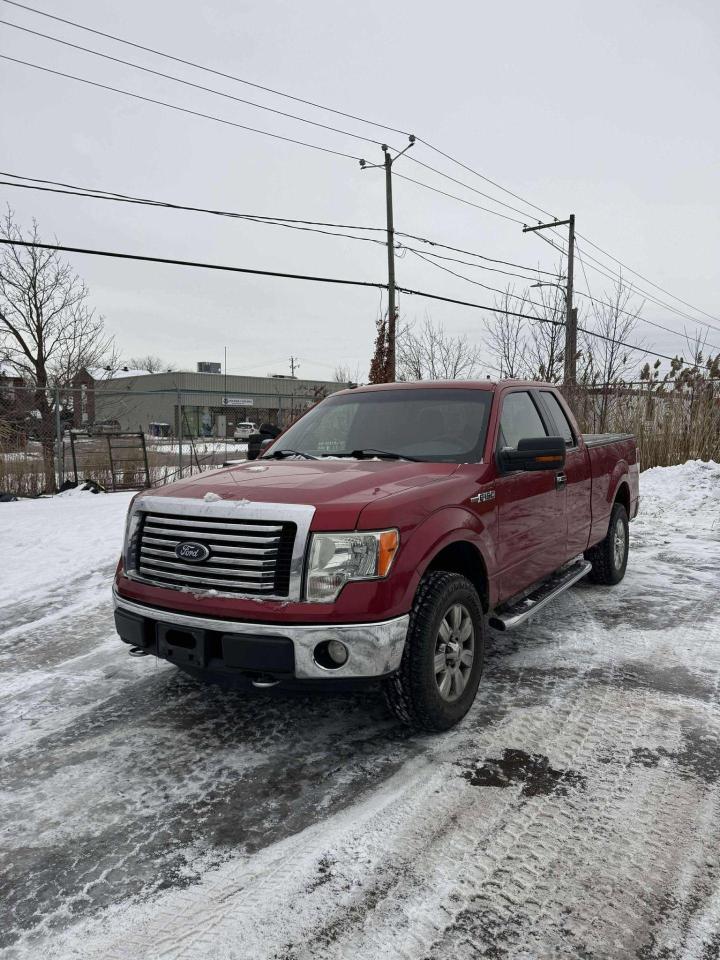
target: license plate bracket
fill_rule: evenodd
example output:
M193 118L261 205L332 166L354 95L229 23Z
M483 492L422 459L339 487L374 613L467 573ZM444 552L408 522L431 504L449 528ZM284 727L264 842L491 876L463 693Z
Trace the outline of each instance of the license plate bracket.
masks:
M203 668L206 662L205 654L206 638L206 631L201 629L182 627L159 623L157 627L157 640L158 656L180 665Z

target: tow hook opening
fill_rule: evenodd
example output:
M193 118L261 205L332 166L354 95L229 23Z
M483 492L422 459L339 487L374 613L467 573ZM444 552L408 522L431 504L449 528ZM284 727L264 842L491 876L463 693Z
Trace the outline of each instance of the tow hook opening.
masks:
M136 646L132 646L128 651L129 655L133 657L143 657L148 655L148 651L141 647Z
M322 668L328 670L334 670L340 668L347 662L349 655L348 648L339 640L333 639L329 641L322 641L316 645L313 655L315 663Z

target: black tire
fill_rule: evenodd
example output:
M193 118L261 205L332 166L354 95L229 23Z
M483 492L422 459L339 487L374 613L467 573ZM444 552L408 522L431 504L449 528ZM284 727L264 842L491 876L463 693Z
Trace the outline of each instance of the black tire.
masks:
M611 513L608 532L604 540L585 552L584 556L592 565L592 569L588 576L589 580L597 584L614 585L620 582L624 578L628 561L629 547L629 525L627 511L621 503L615 503Z
M419 585L411 611L408 634L399 671L384 682L385 696L391 711L406 725L430 731L444 731L460 721L474 701L482 672L484 648L484 615L478 594L471 582L462 575L441 571L435 571L426 575ZM472 624L472 662L466 665L461 656L471 649L450 639L444 646L448 664L445 672L436 672L436 658L443 655L437 648L442 645L441 628L446 630L457 610L462 618L460 631L466 629L468 621ZM444 696L439 687L446 679L445 673L454 675ZM453 655L457 658L452 665L449 658ZM464 680L456 680L459 671ZM467 666L467 672L462 673L463 665ZM454 654L449 649L454 645L455 649ZM456 699L446 699L454 694Z

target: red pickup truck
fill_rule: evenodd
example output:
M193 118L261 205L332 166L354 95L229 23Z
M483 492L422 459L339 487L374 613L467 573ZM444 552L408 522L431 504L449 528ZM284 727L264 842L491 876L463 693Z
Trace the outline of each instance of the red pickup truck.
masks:
M116 630L136 655L152 653L197 676L217 682L264 686L370 680L383 682L389 705L402 720L429 730L447 729L463 717L476 696L483 665L483 643L487 625L503 631L519 625L583 576L609 586L623 579L628 557L628 522L638 511L639 466L635 438L625 435L582 435L558 388L538 382L452 382L381 384L338 392L318 404L263 450L262 457L136 495L129 509L123 555L117 569L114 591Z

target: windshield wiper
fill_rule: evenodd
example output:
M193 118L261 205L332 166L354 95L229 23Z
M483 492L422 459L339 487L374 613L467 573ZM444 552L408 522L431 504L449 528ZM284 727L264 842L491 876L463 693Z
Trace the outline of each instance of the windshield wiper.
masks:
M281 458L296 456L309 460L317 460L318 458L307 453L288 448L282 448L271 453L263 455L262 459Z
M326 454L324 456L347 457L353 457L357 459L365 459L375 457L382 459L400 460L413 461L417 462L417 458L407 455L384 451L374 448L363 448L354 450L350 452L345 452Z

